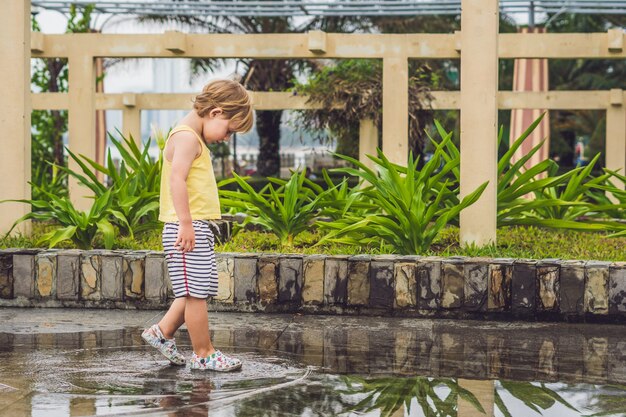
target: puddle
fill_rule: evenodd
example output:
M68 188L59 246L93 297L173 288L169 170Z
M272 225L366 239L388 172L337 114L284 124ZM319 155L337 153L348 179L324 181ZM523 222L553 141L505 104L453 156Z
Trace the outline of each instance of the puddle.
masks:
M321 318L310 322L295 319L282 329L260 330L246 327L212 331L216 346L242 359L245 367L239 372L222 374L172 366L154 350L142 342L139 327L81 332L28 333L23 331L0 333L0 416L101 416L105 415L170 416L415 416L555 416L626 415L626 336L621 326L561 325L527 325L509 329L497 324L472 327L472 322L450 322L366 319L345 321ZM179 348L187 354L191 351L188 334L182 331L177 338Z

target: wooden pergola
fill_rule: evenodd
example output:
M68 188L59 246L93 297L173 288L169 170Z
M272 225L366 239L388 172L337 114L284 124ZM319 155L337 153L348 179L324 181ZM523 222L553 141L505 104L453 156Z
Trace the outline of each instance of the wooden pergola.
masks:
M31 0L6 1L0 16L0 78L3 83L3 93L0 99L0 128L4 136L0 162L0 200L30 198L31 146L30 111L38 109L67 109L69 113L69 147L74 152L95 158L95 114L97 109L122 109L124 114L124 132L138 137L141 110L190 108L190 96L178 94L103 94L95 92L95 57L147 58L255 58L264 59L367 58L383 60L383 150L393 162L404 164L408 153L408 59L461 59L461 91L433 92L433 109L459 109L461 116L461 194L466 195L487 180L489 185L479 200L461 213L461 240L482 245L496 240L497 109L533 108L552 109L596 109L607 111L606 167L623 171L626 166L626 98L624 90L523 92L498 91L498 60L519 58L598 59L626 59L623 30L612 29L605 33L569 34L499 34L499 0L462 0L461 31L449 34L340 34L315 31L303 34L191 34L174 32L152 35L75 34L49 35L30 31ZM30 58L66 57L69 62L69 93L32 94L30 90ZM255 93L256 109L283 109L306 108L305 98L283 93ZM4 231L29 209L26 204L0 203L0 231ZM371 122L363 121L361 129L360 156L372 153L376 145L377 132ZM77 182L70 180L70 196L79 207L87 208L91 201L81 197Z

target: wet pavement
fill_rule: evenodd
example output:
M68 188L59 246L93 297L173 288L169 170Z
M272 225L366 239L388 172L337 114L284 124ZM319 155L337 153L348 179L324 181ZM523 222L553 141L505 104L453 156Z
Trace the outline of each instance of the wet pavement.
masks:
M210 313L210 322L215 346L244 360L242 371L222 374L172 366L152 348L144 344L140 337L141 329L159 320L163 312L143 311L58 309L0 309L0 416L80 416L103 415L162 416L448 416L576 416L596 414L626 416L626 328L622 325L546 324L388 318L219 313ZM184 329L177 336L177 344L186 355L192 351L188 335Z

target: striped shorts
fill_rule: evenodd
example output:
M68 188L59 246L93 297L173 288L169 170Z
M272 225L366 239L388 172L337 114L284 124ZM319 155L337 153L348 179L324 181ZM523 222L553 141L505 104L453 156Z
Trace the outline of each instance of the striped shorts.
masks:
M195 234L195 246L193 251L184 253L174 247L178 235L179 223L165 223L162 235L163 246L166 256L166 260L173 291L176 298L190 296L197 298L213 297L217 295L218 287L218 278L216 260L214 249L215 239L208 221L198 221L192 221Z

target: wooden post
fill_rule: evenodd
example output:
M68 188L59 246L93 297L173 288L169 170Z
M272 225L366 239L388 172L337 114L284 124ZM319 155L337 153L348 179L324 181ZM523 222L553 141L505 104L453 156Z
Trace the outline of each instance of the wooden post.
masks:
M69 98L68 119L69 149L76 155L83 155L91 159L96 160L95 121L95 70L93 56L82 53L75 53L69 56ZM87 211L91 208L93 201L89 196L93 194L88 188L79 185L78 181L70 176L68 180L69 195L72 202L77 209ZM80 167L70 158L68 164L70 169L81 172Z
M485 411L485 413L480 412L475 406L459 396L457 399L458 408L457 417L494 417L495 391L494 381L490 380L475 380L459 379L457 380L459 388L464 388L473 394L479 402Z
M619 170L622 175L626 175L626 106L624 102L624 91L620 89L612 89L610 92L610 102L607 108L606 141L606 160L605 165L608 169L615 170Z
M141 109L136 106L136 95L131 93L123 95L123 100L124 107L123 112L123 124L122 133L127 137L132 136L137 146L141 149L142 145L141 128Z
M408 155L408 64L408 60L406 57L402 58L393 57L383 59L383 114L382 129L383 143L382 148L386 156L390 161L401 165L406 166Z
M468 195L487 180L489 184L478 201L460 213L460 236L462 244L474 243L481 246L496 241L497 168L498 44L499 13L498 0L463 0L461 22L461 132L460 145L461 159L460 170L461 182L460 187L461 197Z
M12 0L3 2L0 24L0 78L2 82L2 93L0 97L0 130L2 134L2 151L0 151L0 200L11 199L31 199L31 189L28 183L31 178L31 137L30 54L30 20L31 4L30 0ZM7 233L14 221L30 212L30 206L22 203L1 203L0 208L0 234ZM19 230L24 233L28 233L30 229L29 223L23 223Z
M376 150L378 143L378 130L371 119L365 119L360 121L359 138L359 161L366 165L368 167L373 169L375 163L365 155L371 155L376 156Z

